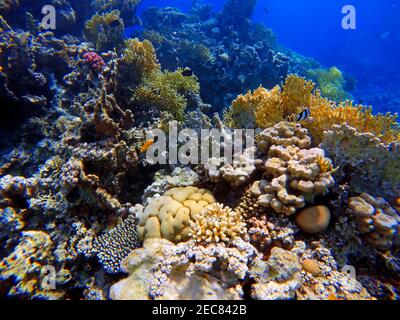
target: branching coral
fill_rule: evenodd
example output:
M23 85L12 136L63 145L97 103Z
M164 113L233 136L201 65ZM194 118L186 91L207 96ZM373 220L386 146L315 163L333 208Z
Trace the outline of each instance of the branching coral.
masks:
M170 113L176 120L182 120L187 104L186 96L190 93L198 93L200 89L197 80L195 76L186 77L182 75L182 69L179 69L174 72L156 70L146 77L143 82L135 91L134 98L136 102L142 105L150 104L157 107L158 110Z
M274 124L283 119L281 93L280 87L276 86L272 90L268 90L262 87L260 87L253 92L249 91L246 95L239 95L232 103L231 107L224 115L224 121L229 127L242 128L250 128L259 127L264 128Z
M102 52L110 50L118 49L123 45L124 31L124 23L120 16L120 11L114 9L114 11L100 15L98 14L94 15L86 24L84 32L88 40L92 42L96 45L97 50Z
M232 127L257 127L264 128L286 119L290 116L297 113L307 106L311 112L312 121L304 121L303 125L308 129L316 145L322 141L323 132L330 129L334 124L340 124L344 122L355 128L360 132L369 132L374 134L387 143L400 140L400 130L396 114L372 114L372 108L359 105L355 105L350 101L346 101L337 103L321 96L321 92L315 89L315 84L311 81L307 80L296 75L289 75L281 89L277 86L271 90L267 90L261 87L256 90L252 93L250 92L243 96L239 96L232 104L231 109L225 113L225 122Z
M94 239L90 252L86 252L87 255L95 254L108 273L118 273L120 270L120 265L123 259L127 257L133 249L139 247L140 243L136 231L136 226L135 217L129 216L124 222L107 232L106 232Z
M128 66L130 70L136 74L135 78L137 82L149 75L154 71L160 69L160 65L158 63L154 48L151 43L147 39L142 42L137 39L128 39L125 43L125 49L124 49L122 61L124 65L121 67L125 68Z
M195 221L190 221L190 236L198 242L215 242L217 243L221 241L225 242L229 242L233 239L240 236L246 232L245 224L240 213L218 203L215 203L208 206L195 216Z

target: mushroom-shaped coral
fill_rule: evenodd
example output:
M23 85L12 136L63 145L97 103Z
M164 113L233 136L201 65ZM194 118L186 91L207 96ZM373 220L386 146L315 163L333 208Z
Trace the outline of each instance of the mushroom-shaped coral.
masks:
M325 206L320 205L311 207L310 207L301 211L296 217L296 221L301 230L307 233L313 234L321 232L325 230L328 226L330 221L331 215L329 208Z
M197 242L214 242L218 243L219 241L228 242L237 237L245 233L246 229L246 226L240 213L218 203L214 203L203 209L195 218L195 222L191 221L190 234Z
M216 202L214 197L209 191L190 186L170 189L162 196L151 200L140 218L137 229L140 239L144 240L152 238L163 238L175 243L189 240L190 226L190 221L195 221L195 217L206 207L211 204Z

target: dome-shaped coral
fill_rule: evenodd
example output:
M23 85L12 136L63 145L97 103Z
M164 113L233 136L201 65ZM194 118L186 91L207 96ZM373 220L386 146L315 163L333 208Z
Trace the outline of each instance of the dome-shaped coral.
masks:
M201 189L191 186L188 187L174 188L168 191L162 196L152 200L145 209L139 221L137 229L140 239L144 240L152 238L163 238L175 243L189 240L189 232L190 221L194 221L195 217L206 207L211 204L216 202L214 197L210 192L205 189Z

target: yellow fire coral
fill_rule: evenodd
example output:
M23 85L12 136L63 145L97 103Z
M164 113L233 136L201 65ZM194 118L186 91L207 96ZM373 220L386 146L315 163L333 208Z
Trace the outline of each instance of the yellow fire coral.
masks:
M257 88L253 93L249 91L244 95L240 95L233 101L231 109L225 112L224 116L224 120L227 125L231 127L246 128L254 128L255 126L264 128L272 125L280 121L283 117L281 93L280 87L276 86L272 90L268 90L262 87Z
M174 188L168 191L162 196L152 200L145 209L139 221L137 229L140 239L144 240L152 238L161 238L166 239L172 242L177 243L189 240L190 226L190 221L194 221L195 217L206 207L215 202L213 195L207 190L190 186L186 187Z
M355 128L360 132L371 132L385 142L388 143L400 140L400 128L397 122L397 114L382 114L372 115L372 108L359 105L355 105L350 101L346 101L338 103L323 97L319 89L315 89L315 84L311 81L295 75L289 75L281 89L278 85L270 91L261 87L252 92L250 90L247 94L238 96L233 102L231 108L225 112L224 120L227 125L231 127L254 127L265 128L284 120L290 116L297 113L307 106L311 112L312 121L303 121L303 126L307 128L313 137L315 144L319 144L322 140L323 132L330 129L335 124L340 124L344 122Z
M134 39L128 39L125 43L125 48L122 59L125 65L130 66L130 69L134 70L137 75L136 78L140 80L145 76L151 74L152 72L161 69L157 59L153 45L147 39L142 42L136 38Z
M353 105L353 102L349 101L342 102L337 105L326 99L322 98L318 91L311 99L310 105L311 115L313 119L312 123L305 124L311 134L314 138L316 143L321 142L324 131L331 129L334 124L338 124L345 123L355 128L359 132L367 132L372 133L381 139L385 144L400 140L400 130L397 121L397 114L393 114L389 113L373 115L371 107L365 107L361 105Z
M190 92L199 93L200 87L197 78L194 76L186 77L182 75L182 69L179 69L174 72L157 70L151 73L135 91L134 98L136 101L142 105L148 103L162 111L170 113L175 119L179 120L183 119L184 111L187 105L187 99L184 97Z
M195 221L190 221L190 235L198 242L215 242L217 243L221 241L228 242L237 237L245 233L246 229L246 225L242 219L242 215L238 212L233 210L218 203L215 203L208 206L195 216Z

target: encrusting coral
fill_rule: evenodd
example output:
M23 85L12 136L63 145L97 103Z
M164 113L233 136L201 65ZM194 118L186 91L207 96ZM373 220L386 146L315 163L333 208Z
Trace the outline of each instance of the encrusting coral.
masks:
M46 283L47 267L53 266L54 257L52 257L51 250L53 243L49 235L40 231L24 231L18 244L13 253L0 262L0 280L12 279L17 284L10 290L10 295L20 295L32 298L37 298L58 299L64 296L62 292L55 291L51 285ZM56 279L53 279L55 285L63 281L61 272ZM53 277L58 275L56 273Z
M347 179L354 190L359 193L366 192L376 196L382 196L391 199L399 196L400 192L400 148L399 143L393 143L388 145L379 137L371 133L360 133L356 128L344 123L340 125L333 125L331 129L324 132L324 134L321 146L332 159L335 165L340 168L336 172L336 177L343 179Z
M157 197L150 201L140 218L137 229L140 240L144 240L152 238L163 238L175 243L186 241L190 239L190 221L195 221L197 215L205 208L209 205L216 202L212 194L206 190L190 186L188 187L172 188L166 192L163 196Z

